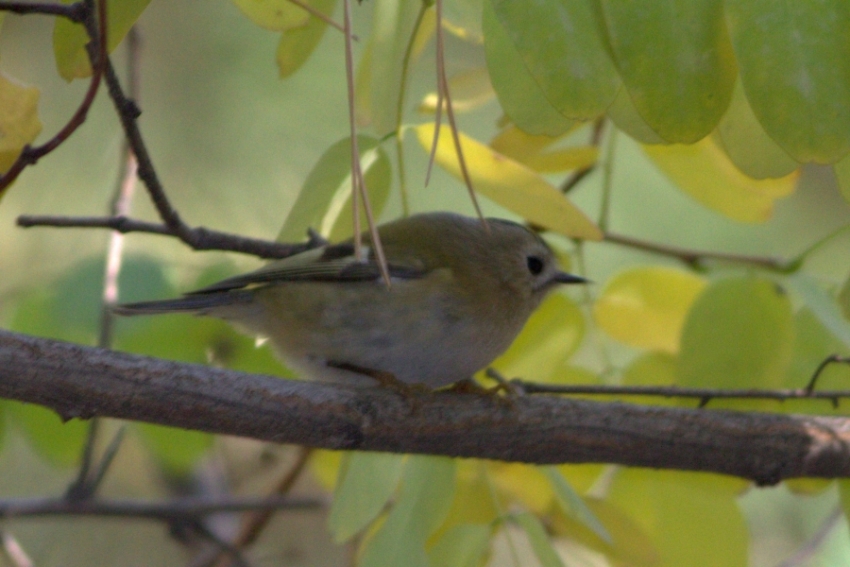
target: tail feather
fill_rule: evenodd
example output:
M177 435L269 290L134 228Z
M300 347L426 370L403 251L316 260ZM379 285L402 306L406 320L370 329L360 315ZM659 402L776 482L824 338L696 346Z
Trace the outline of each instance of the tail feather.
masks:
M246 290L244 291L232 291L194 295L189 295L179 298L155 301L149 301L118 305L113 308L114 313L127 316L175 313L193 313L202 314L211 309L239 303L247 303L251 301L253 293Z

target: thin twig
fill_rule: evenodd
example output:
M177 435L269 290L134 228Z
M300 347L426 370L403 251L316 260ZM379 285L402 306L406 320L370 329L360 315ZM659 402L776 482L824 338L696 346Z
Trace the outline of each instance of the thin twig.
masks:
M549 384L528 382L514 379L509 382L519 387L524 394L559 394L605 396L645 396L671 398L688 398L701 400L724 399L759 399L783 401L792 400L827 400L836 405L840 399L850 398L850 390L834 390L810 391L806 388L796 389L736 389L690 388L675 386L629 386Z
M577 170L562 184L561 189L562 193L567 194L583 179L595 170L598 164L598 161L590 165ZM591 133L590 142L590 146L598 147L601 142L605 127L606 119L604 116L596 120Z
M95 0L88 0L81 9L84 14L83 21L92 41L87 45L87 51L92 67L92 74L89 86L83 99L73 116L51 139L39 146L25 146L12 165L0 178L0 196L27 166L34 165L40 159L54 150L68 139L75 131L81 125L85 122L88 112L93 103L106 68L107 57L107 35L106 0L96 1L97 13L97 22L93 22L94 12L89 8Z
M63 17L80 24L86 17L87 9L82 1L73 3L69 5L65 4L32 2L0 1L0 11L5 11L15 13L21 15L46 15Z
M459 136L459 130L455 118L445 65L444 31L442 25L442 8L443 0L436 0L436 58L438 90L442 92L442 97L438 97L438 105L442 106L444 100L447 116L460 170L478 218L483 222L485 227L489 232L489 228L481 210L465 160ZM435 141L434 150L436 147L436 141L439 136L439 126L437 126L434 133Z
M814 392L818 380L822 373L829 365L838 363L841 364L846 364L850 363L850 357L833 354L822 361L816 369L807 385L804 389L806 392L810 393Z
M160 502L141 500L106 500L92 499L76 501L60 498L0 499L0 517L17 519L30 518L81 516L120 517L169 522L182 519L192 519L218 513L237 513L260 510L310 510L324 507L326 502L315 498L302 498L266 496L261 497L197 498L175 498Z
M367 220L372 243L371 247L386 286L390 288L391 282L387 262L370 202L360 162L361 158L358 145L357 134L353 55L352 32L351 0L343 0L344 10L345 50L345 58L351 149L352 208L354 232L355 254L358 260L362 260L362 247L360 225L360 213L358 202L362 204Z
M241 527L240 532L233 542L233 548L240 550L254 543L271 520L275 511L274 509L255 510L246 517ZM285 497L290 491L305 469L313 450L308 447L299 447L295 462L280 480L269 497ZM229 563L225 561L218 563L219 567L228 567Z
M399 92L396 109L396 126L395 141L398 164L400 193L402 203L402 214L407 217L410 213L409 198L407 190L406 175L404 158L403 135L402 126L409 71L415 42L429 7L426 2L422 2L402 59Z
M314 7L300 0L289 0L289 2L303 9L313 16L323 21L327 24L344 33L345 31L345 27ZM359 37L352 34L352 39L359 42Z
M11 562L14 567L33 567L34 563L14 536L5 530L0 533L0 539L2 539L2 547L5 557Z
M253 255L262 258L274 259L287 257L321 245L321 242L312 240L305 243L290 244L274 242L211 230L203 227L192 228L192 243L184 242L195 250L216 250L236 252ZM125 217L71 217L48 215L23 215L17 218L18 226L26 228L32 227L101 228L114 230L124 233L136 232L169 236L179 236L172 232L170 228L162 224L138 220Z
M788 269L788 263L782 259L768 257L687 249L643 240L610 232L606 232L603 237L604 241L675 258L691 267L698 268L707 260L712 260L756 266L775 271L784 271Z

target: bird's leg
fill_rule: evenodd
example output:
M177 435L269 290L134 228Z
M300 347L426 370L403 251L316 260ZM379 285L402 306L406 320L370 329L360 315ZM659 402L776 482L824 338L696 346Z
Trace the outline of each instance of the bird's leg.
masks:
M459 381L448 387L445 391L454 393L469 394L494 398L501 403L512 406L515 400L524 394L521 387L507 380L492 368L487 368L486 375L490 378L496 381L497 385L493 387L486 387L481 385L471 377ZM504 396L499 394L504 392Z
M393 390L410 400L417 395L431 392L431 389L424 385L420 384L409 384L400 380L393 374L389 372L372 369L349 363L327 361L327 366L351 372L372 378L382 386Z

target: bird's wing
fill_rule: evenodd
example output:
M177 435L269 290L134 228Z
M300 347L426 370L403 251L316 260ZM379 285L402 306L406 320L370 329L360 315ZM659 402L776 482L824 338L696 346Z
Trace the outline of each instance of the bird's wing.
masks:
M255 271L229 278L192 292L186 295L195 295L234 290L283 282L308 281L344 282L379 280L381 276L380 268L368 246L363 247L363 260L356 260L352 243L342 243L307 251L294 256L273 262ZM389 261L388 266L390 277L396 279L412 279L422 277L426 272L425 268L409 261Z

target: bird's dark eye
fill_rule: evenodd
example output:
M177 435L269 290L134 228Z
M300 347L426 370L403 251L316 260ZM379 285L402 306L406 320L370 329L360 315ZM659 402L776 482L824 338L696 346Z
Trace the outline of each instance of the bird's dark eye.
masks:
M539 275L543 271L544 267L544 261L540 257L536 256L527 256L527 265L529 272L533 275Z

